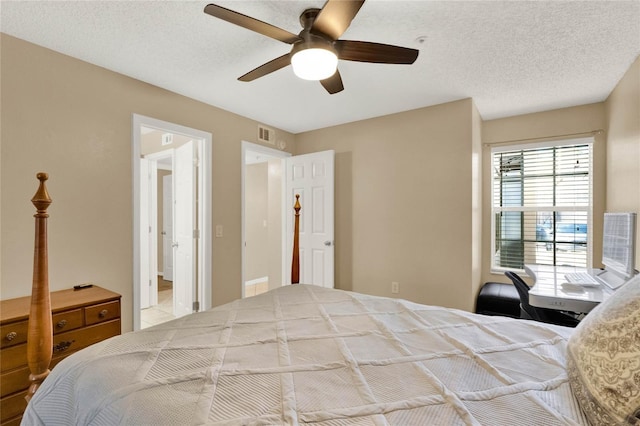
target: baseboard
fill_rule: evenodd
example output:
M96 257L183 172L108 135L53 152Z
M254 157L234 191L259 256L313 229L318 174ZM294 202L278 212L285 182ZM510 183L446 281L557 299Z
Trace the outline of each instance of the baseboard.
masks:
M257 284L261 282L268 281L269 276L265 276L263 277L262 277L247 281L245 281L245 286Z

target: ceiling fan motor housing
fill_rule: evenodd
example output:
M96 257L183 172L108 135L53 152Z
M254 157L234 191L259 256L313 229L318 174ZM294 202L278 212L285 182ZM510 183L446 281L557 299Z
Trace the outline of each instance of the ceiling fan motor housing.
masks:
M299 19L303 29L299 34L300 40L293 43L292 49L289 56L292 57L298 52L302 50L316 48L328 50L338 57L338 54L334 46L334 41L329 37L322 34L315 34L311 32L312 27L318 15L321 10L317 8L308 8L301 14Z
M333 44L334 43L330 41L321 36L315 35L310 33L302 34L303 39L294 43L290 55L291 57L301 50L316 48L323 49L327 50L338 56L338 53Z

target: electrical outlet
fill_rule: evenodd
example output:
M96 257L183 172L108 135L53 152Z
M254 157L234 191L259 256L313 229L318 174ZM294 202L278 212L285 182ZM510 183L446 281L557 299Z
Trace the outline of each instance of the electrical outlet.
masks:
M399 292L399 283L397 282L392 282L391 285L391 293L396 294L400 293Z

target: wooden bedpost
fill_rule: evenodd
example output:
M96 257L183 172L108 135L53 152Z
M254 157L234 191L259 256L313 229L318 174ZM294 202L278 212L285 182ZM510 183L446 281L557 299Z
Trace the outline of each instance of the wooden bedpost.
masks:
M52 201L47 191L45 182L48 178L48 173L38 173L37 177L40 182L39 188L31 201L36 208L35 221L34 263L30 312L28 325L27 356L28 365L31 373L29 377L31 384L25 399L29 401L37 389L50 372L49 367L52 358L53 336L51 306L49 289L48 266L47 220L49 216L46 211Z
M299 200L300 194L295 194L296 201L294 207L295 212L294 225L293 259L292 262L291 281L292 284L298 284L299 282L299 221L301 205L300 206Z

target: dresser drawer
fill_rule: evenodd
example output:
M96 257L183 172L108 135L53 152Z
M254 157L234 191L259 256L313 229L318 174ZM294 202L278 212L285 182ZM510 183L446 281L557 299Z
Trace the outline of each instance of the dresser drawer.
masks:
M53 349L54 356L70 353L86 347L106 339L120 334L121 325L119 317L118 319L63 333L54 336Z
M4 372L6 371L20 366L27 365L27 359L26 357L27 347L26 343L23 344L9 347L2 350L2 354L0 358L0 371Z
M74 309L76 310L67 311L53 315L52 318L53 333L56 334L82 327L84 324L83 309Z
M85 308L85 323L88 325L94 324L110 320L116 318L120 318L120 302L118 301L109 302L100 304Z
M2 383L2 387L0 387L0 396L3 397L11 394L15 392L27 389L29 385L29 376L30 372L28 367L25 366L19 369L13 370L9 372L1 374L0 379Z
M4 398L6 396L19 391L26 390L30 384L29 379L30 371L28 367L24 365L24 367L2 374L0 379L2 384L0 388L0 396ZM63 355L53 357L49 368L52 369L61 361L72 353L67 353Z
M26 320L24 321L20 321L0 326L0 330L1 342L0 347L3 348L15 345L22 343L25 343L27 339L28 321Z
M12 395L1 399L0 404L0 420L4 426L6 421L22 414L26 408L28 402L24 399L27 393L26 389L25 391L18 393Z

